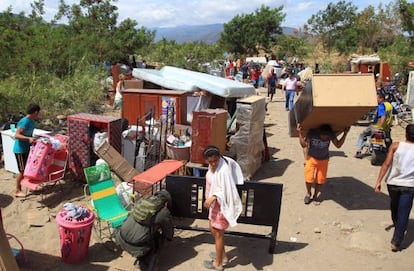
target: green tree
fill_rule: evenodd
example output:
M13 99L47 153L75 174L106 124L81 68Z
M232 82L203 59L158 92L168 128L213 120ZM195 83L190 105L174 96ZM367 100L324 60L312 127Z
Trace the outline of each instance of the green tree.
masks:
M373 16L376 16L376 21L379 27L376 28L377 32L376 34L377 38L376 45L374 45L378 48L383 47L387 47L393 44L394 40L398 37L403 35L403 30L401 26L400 14L398 9L398 5L392 2L385 6L379 5L376 14ZM361 39L365 39L362 36Z
M128 56L143 48L147 48L152 43L155 36L155 31L148 30L144 27L137 29L137 21L128 18L117 25L118 14L116 6L109 0L81 0L79 4L67 5L61 0L58 13L55 17L55 21L67 17L69 24L68 28L69 36L68 50L73 57L71 63L74 63L81 58L85 58L89 63L99 63L108 60L112 62L117 62L128 59Z
M358 45L358 38L356 30L356 13L357 7L350 2L340 1L335 4L330 2L325 10L320 10L307 21L307 29L321 41L325 49L330 53L332 49L336 49L341 53L347 53L354 50Z
M26 33L22 30L22 26L25 21L25 18L23 12L15 16L12 13L12 8L10 7L5 11L4 11L0 17L0 48L2 48L0 51L0 63L2 63L2 69L0 69L0 78L2 79L10 76L14 73L19 71L22 64L19 60L20 56L24 55L25 51L25 42L27 42L27 38Z
M279 58L282 58L283 56L292 57L298 57L303 58L307 56L309 52L310 48L309 47L309 43L306 39L306 37L302 37L298 36L297 37L290 35L281 35L278 39L276 49L278 52Z
M163 39L147 48L146 59L154 63L158 63L160 67L167 65L174 66L199 71L203 68L199 65L206 62L211 62L212 60L217 59L222 55L222 49L216 45L209 45L203 42L198 41L194 42L186 42L182 44L178 44L175 40L168 41L164 38Z
M362 11L362 12L358 14L357 19L357 30L360 37L365 37L362 39L358 39L360 42L360 53L365 55L365 48L370 48L370 53L375 52L380 33L381 25L378 19L380 18L375 14L375 10L373 6L369 6Z
M0 43L2 50L0 50L0 60L2 64L2 69L0 73L0 78L4 78L16 74L31 74L43 71L54 72L54 68L58 63L59 57L54 53L59 52L59 48L58 44L65 38L61 36L57 35L59 28L53 28L42 19L43 9L43 1L37 1L32 4L33 11L27 18L23 12L17 15L13 15L11 7L0 15Z
M236 15L230 22L226 23L220 37L219 42L224 49L237 55L256 55L261 49L266 52L270 52L271 47L277 42L277 37L283 33L282 30L281 23L284 19L286 15L282 12L283 6L272 9L263 5L253 13L249 14Z
M410 3L405 0L399 0L398 2L401 21L402 25L402 29L408 33L410 39L411 45L412 47L414 44L414 3Z

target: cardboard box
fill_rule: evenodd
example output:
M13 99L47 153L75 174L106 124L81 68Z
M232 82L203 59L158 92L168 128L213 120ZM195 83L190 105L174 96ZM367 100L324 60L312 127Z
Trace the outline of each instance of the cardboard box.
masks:
M144 84L143 80L140 80L135 79L131 80L126 80L124 81L124 85L125 89L143 89L144 85Z
M134 176L138 175L140 173L136 169L132 167L124 157L118 152L105 140L96 150L96 152L99 157L107 162L111 170L115 172L116 175L124 181L131 182Z
M306 83L302 92L295 104L289 115L289 120L290 136L294 137L298 136L296 129L298 122L303 128L304 132L310 129L318 127L323 124L330 124L335 132L339 132L355 123L364 115L377 106L375 82L373 74L316 74L312 76L312 80Z
M262 157L265 147L263 141L264 126L265 114L266 114L265 107L266 106L265 97L261 96L253 95L237 101L237 123L238 129L234 135L230 139L230 152L237 157L237 161L241 168L245 178L249 180L260 167L262 163Z

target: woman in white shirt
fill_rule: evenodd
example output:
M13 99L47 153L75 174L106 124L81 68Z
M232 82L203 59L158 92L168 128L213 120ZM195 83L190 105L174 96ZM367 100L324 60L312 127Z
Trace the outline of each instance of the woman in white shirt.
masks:
M375 192L380 193L381 189L381 182L391 166L390 172L387 177L386 181L390 199L390 206L394 229L394 233L391 242L391 250L395 252L401 250L401 245L406 231L413 202L414 194L414 124L411 124L406 127L406 141L400 142L394 142L390 147L387 157L380 170L375 187Z
M297 79L294 75L292 71L288 71L289 77L285 79L284 85L283 86L283 90L285 90L285 94L286 100L285 105L286 111L289 111L293 109L294 98L295 96L297 84Z
M208 269L217 270L223 270L223 266L227 265L228 259L225 251L224 242L224 232L229 226L233 227L237 225L237 220L242 211L242 204L236 186L238 184L243 184L243 175L240 166L231 158L222 156L219 149L215 146L208 146L204 151L204 157L209 165L206 177L206 186L204 207L209 209L209 228L215 240L216 253L210 253L211 261L204 261L204 267Z

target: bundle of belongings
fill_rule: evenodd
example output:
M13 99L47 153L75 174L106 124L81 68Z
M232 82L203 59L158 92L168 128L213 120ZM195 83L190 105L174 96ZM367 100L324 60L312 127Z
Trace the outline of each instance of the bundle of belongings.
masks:
M154 269L159 251L165 239L171 241L173 237L173 228L172 217L167 205L171 205L171 197L168 191L162 190L149 197L139 199L123 224L115 230L114 237L117 244L124 250L136 258L135 265L142 270L152 270Z

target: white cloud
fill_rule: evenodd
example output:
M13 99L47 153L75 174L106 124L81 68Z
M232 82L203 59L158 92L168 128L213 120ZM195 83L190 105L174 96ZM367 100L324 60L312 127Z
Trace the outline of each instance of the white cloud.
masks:
M303 2L298 4L297 8L295 9L300 12L305 11L307 11L311 9L314 4L314 2L312 1L305 1Z
M300 27L309 19L312 14L316 14L320 10L324 10L329 2L338 2L329 0L240 0L236 1L218 0L199 0L195 1L183 0L119 0L112 3L118 7L119 18L119 22L127 18L131 18L138 22L139 26L151 27L158 26L197 25L219 23L225 23L229 21L238 14L249 14L260 8L261 4L273 8L284 6L283 12L286 16L283 26ZM30 3L34 0L0 0L0 12L6 10L8 6L12 6L15 13L23 11L28 15L31 11ZM59 0L45 0L45 13L44 18L49 21L57 13ZM367 6L371 1L362 0L362 1L352 0L361 9ZM74 3L79 3L79 0L65 0L66 4L71 5ZM379 2L387 4L393 0L383 0L371 5L377 6Z
M0 1L0 11L4 11L10 6L12 6L12 12L19 13L26 10L28 11L31 10L29 1L21 0L15 0L11 1L7 0L4 0Z

